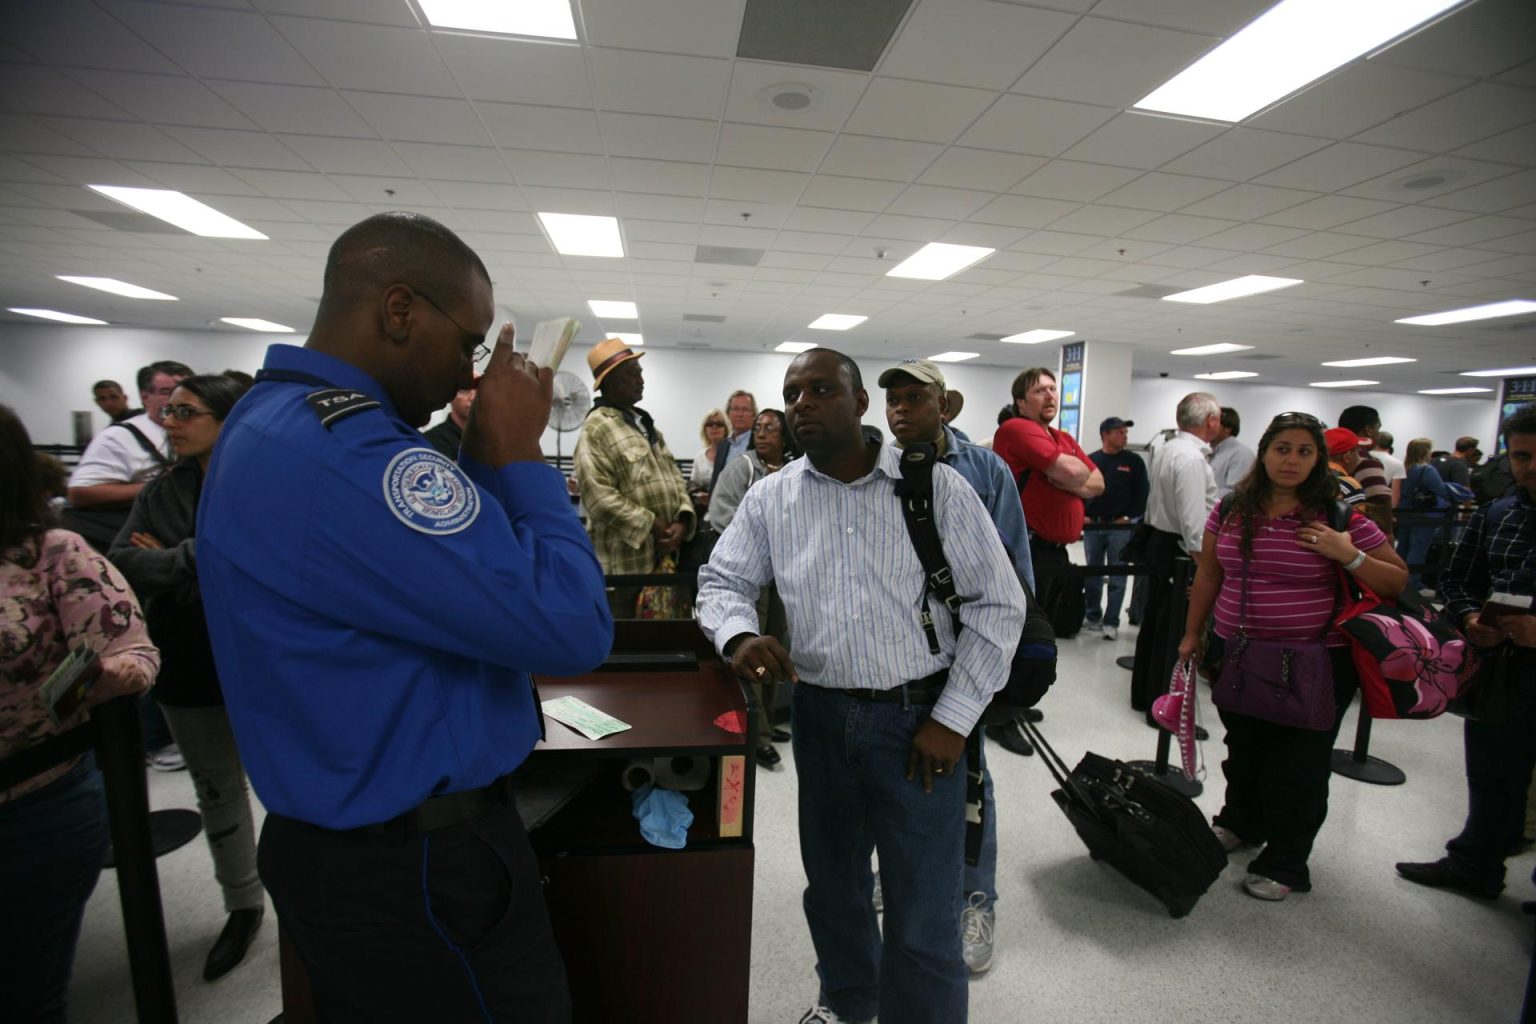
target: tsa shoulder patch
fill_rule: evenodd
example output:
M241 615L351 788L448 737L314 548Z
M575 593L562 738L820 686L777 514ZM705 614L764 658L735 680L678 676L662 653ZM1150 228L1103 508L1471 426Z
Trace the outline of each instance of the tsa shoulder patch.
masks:
M481 502L478 492L456 464L436 451L428 448L411 448L399 453L389 463L383 475L384 497L394 515L408 527L428 535L449 535L462 531L472 524L479 514Z
M324 427L329 429L336 421L356 413L380 407L380 403L364 392L352 389L328 389L309 393L306 399Z

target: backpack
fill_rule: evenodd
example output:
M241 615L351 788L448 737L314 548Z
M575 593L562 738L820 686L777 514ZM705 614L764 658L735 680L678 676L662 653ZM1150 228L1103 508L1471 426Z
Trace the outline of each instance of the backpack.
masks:
M931 594L939 597L950 611L956 637L962 628L958 613L962 601L956 591L933 513L933 468L938 456L932 443L908 445L901 453L902 480L895 484L907 529L926 575L921 620L931 653L938 654L940 649L927 598ZM1057 651L1052 626L1028 584L1022 578L1018 581L1026 599L1026 617L1005 686L994 694L979 723L983 725L1003 724L1013 720L1024 710L1037 704L1055 680Z
M1471 484L1475 499L1479 505L1486 505L1512 493L1514 488L1514 477L1511 470L1508 453L1480 464L1471 474Z

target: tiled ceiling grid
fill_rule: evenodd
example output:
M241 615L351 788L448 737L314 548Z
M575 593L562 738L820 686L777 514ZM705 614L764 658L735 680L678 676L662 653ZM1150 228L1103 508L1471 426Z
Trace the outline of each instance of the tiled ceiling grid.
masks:
M966 338L1046 327L1137 346L1140 369L1258 369L1263 383L1302 383L1338 375L1319 360L1371 354L1409 355L1420 362L1371 372L1393 391L1448 385L1455 369L1536 361L1536 317L1433 329L1392 324L1397 317L1507 298L1536 298L1536 6L1525 0L1481 0L1236 127L1128 113L1126 108L1265 9L1268 0L917 0L872 74L736 59L744 0L581 0L579 45L426 30L407 0L25 0L0 11L0 306L49 306L139 326L204 327L221 315L260 316L305 328L313 316L326 246L342 228L377 210L418 209L458 229L489 263L502 309L525 323L570 312L591 323L583 337L636 324L591 318L586 299L634 299L648 344L760 351L789 338L822 341L861 355L895 358L961 347L1007 367L1051 358L1048 351ZM202 239L160 226L84 189L86 183L178 188L267 233L271 242ZM558 256L532 216L536 210L619 216L628 252L624 260ZM996 255L942 283L885 278L888 269L929 240L997 247ZM1305 279L1283 292L1198 308L1147 297L1254 272ZM115 276L180 296L178 303L135 303L54 280L64 273ZM1237 340L1277 359L1167 357L1171 347ZM694 262L700 245L762 251L756 266ZM867 314L869 321L843 335L804 329L823 312ZM809 88L813 103L782 111L768 98L786 83Z

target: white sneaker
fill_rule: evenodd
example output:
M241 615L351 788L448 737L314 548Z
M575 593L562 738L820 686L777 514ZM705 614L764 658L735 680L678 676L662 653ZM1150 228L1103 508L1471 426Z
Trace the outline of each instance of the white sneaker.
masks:
M993 962L995 913L984 892L974 892L969 896L967 905L962 912L962 952L969 974L975 976L986 972Z
M1221 826L1213 825L1211 830L1221 844L1224 851L1229 854L1244 845L1244 841L1236 834L1230 830Z
M818 1002L812 1006L800 1020L798 1024L852 1024Z
M872 899L874 910L878 914L883 912L883 895L880 875L878 871L874 873L873 892Z
M1249 874L1243 882L1243 888L1246 893L1258 899L1275 902L1283 900L1292 892L1291 888L1277 881L1255 874Z
M1118 637L1118 627L1114 625L1106 625L1102 627L1103 638L1108 641L1115 641Z
M162 772L172 772L184 770L186 766L184 758L176 744L172 744L149 753L146 757L146 765L154 770Z

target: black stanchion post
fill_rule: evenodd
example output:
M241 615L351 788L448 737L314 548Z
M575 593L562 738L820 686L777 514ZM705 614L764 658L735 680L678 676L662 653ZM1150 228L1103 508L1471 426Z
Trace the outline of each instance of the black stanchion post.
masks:
M1363 782L1378 785L1398 785L1405 782L1406 777L1402 770L1382 759L1368 754L1372 720L1362 694L1354 748L1350 749L1337 748L1332 751L1331 766L1334 773Z
M96 706L90 714L97 733L97 759L104 781L138 1021L173 1024L178 1020L149 817L149 805L139 713L134 697L119 697Z
M1130 765L1150 770L1158 781L1191 798L1199 796L1203 791L1203 785L1200 781L1187 778L1182 772L1169 772L1172 735L1165 729L1159 727L1155 761L1129 761ZM1195 564L1191 561L1182 561L1175 562L1173 595L1171 605L1171 620L1181 632L1188 613L1188 592L1194 576ZM1163 638L1162 644L1170 643L1169 638ZM1161 645L1154 650L1166 650Z

